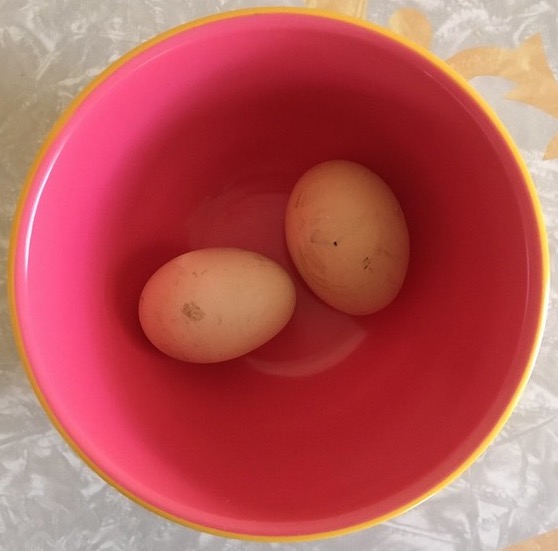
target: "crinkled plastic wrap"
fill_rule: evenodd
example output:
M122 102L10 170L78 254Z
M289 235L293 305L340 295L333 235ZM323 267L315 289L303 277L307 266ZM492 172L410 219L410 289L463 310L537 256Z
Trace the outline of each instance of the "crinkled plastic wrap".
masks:
M552 276L547 328L531 380L510 420L482 457L451 485L402 516L367 530L325 541L294 543L260 543L226 539L188 529L152 514L108 486L75 455L47 419L29 385L14 345L6 296L6 262L12 216L27 171L50 126L76 93L108 64L145 39L185 21L216 12L259 5L303 5L295 2L244 2L237 0L198 2L191 0L46 0L3 0L0 4L0 258L3 265L0 276L0 550L132 551L154 550L261 551L272 549L283 551L381 550L386 551L497 551L558 527L558 280ZM558 69L558 4L552 1L468 0L413 0L327 1L311 0L307 7L325 7L364 17L408 36L444 59L465 76L492 105L510 131L529 166L540 197L548 229L553 274L558 271ZM539 541L550 549L558 549L558 537L552 534ZM519 549L537 549L532 542Z

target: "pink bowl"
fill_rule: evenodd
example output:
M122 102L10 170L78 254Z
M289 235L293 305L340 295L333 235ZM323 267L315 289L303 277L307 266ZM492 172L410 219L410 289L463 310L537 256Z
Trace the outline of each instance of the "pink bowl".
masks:
M453 480L479 456L508 418L526 383L541 339L548 285L548 255L542 218L531 179L509 135L476 93L440 61L415 46L372 25L318 12L280 9L245 11L214 17L172 30L135 50L98 78L77 100L57 124L30 174L16 219L11 252L10 280L15 332L32 384L49 415L67 440L100 475L136 501L169 518L214 533L262 539L320 538L377 523L405 511ZM311 294L294 272L284 244L283 217L289 190L306 168L332 157L357 161L378 172L394 190L405 212L411 237L411 261L405 285L394 303L376 315L353 318L330 309ZM238 246L256 250L282 263L296 277L298 304L293 320L276 338L244 358L212 366L182 364L159 353L142 335L137 316L138 296L148 277L167 260L189 250L208 246Z

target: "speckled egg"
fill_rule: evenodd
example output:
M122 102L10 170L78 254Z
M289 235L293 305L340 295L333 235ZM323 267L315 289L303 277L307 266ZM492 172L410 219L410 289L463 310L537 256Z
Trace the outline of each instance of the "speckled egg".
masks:
M139 319L146 336L159 350L174 358L188 362L211 363L233 359L254 350L275 336L286 324L292 316L296 302L295 287L288 273L276 262L258 253L237 248L211 248L191 251L169 261L154 273L143 289L139 303Z
M409 261L409 236L403 211L393 192L379 176L366 167L354 162L339 160L332 160L316 165L302 175L292 190L286 210L285 229L288 248L296 268L309 287L324 301L333 307L349 314L362 315L374 313L392 302L402 287Z

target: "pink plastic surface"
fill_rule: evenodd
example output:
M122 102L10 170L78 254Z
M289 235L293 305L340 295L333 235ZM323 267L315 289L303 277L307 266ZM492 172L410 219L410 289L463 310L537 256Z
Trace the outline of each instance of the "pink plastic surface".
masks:
M448 77L408 48L360 26L301 14L258 14L216 21L174 34L133 57L100 84L81 104L44 155L30 187L20 222L15 259L16 305L22 340L35 380L50 409L74 443L103 473L132 495L166 513L208 528L249 535L294 536L341 529L387 515L424 495L462 466L491 432L517 391L533 348L543 300L541 247L532 201L512 152L478 106ZM355 318L334 311L315 298L295 275L284 244L283 219L287 195L299 176L312 165L331 158L351 159L377 171L394 190L405 212L411 238L411 261L405 285L395 303L373 316ZM165 261L188 250L209 246L240 246L264 253L292 271L297 283L298 305L292 322L275 339L244 358L215 366L182 364L159 353L143 336L137 317L137 301L145 281Z

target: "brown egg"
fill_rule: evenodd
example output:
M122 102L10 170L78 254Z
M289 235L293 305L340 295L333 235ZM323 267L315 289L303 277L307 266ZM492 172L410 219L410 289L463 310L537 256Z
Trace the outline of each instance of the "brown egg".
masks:
M399 292L405 279L409 258L409 237L406 222L400 204L392 191L379 176L364 166L350 161L332 160L314 166L301 177L292 190L286 210L285 230L288 248L293 261L305 282L326 303L339 310L351 314L362 315L376 312L391 303Z
M174 358L185 361L201 363L210 363L232 359L247 353L262 345L278 333L292 317L296 300L295 287L288 273L277 263L266 257L254 252L232 248L210 248L192 251L172 259L153 274L144 287L139 301L139 319L146 336L161 351Z

